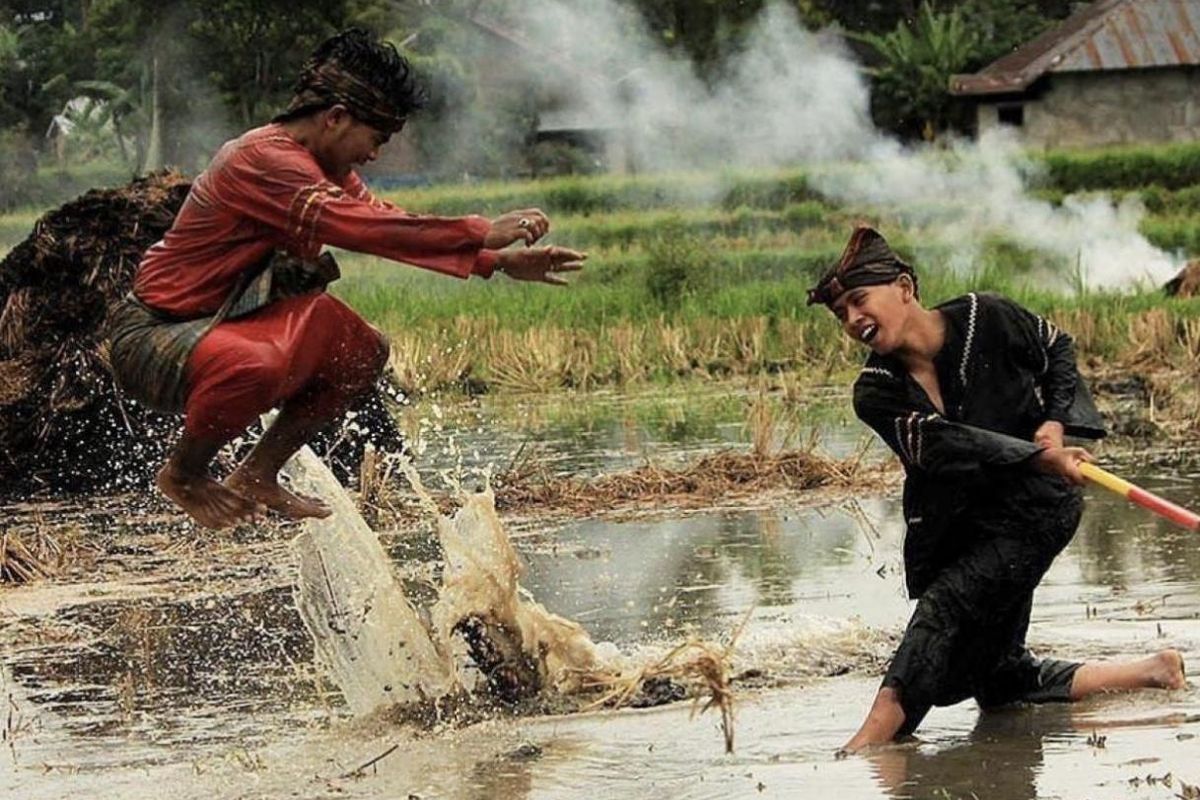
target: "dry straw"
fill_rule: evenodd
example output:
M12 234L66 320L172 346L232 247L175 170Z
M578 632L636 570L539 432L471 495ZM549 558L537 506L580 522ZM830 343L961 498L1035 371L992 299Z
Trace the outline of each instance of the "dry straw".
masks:
M584 687L602 690L602 695L582 710L587 711L602 708L621 708L631 704L644 685L658 678L691 685L695 691L692 715L704 713L715 707L719 709L726 753L732 753L734 746L734 698L730 678L734 648L752 613L750 609L735 630L728 643L723 647L695 639L681 643L660 658L629 673L594 673L584 677ZM699 706L706 695L707 702Z
M0 583L26 583L54 574L61 563L63 553L62 549L54 539L46 533L33 533L33 546L28 545L15 533L5 533L0 536Z

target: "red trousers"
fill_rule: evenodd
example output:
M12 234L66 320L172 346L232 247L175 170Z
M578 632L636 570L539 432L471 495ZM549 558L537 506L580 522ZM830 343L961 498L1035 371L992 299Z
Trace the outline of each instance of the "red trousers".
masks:
M229 439L245 430L260 414L279 406L333 419L358 395L372 387L387 362L387 343L382 334L337 299L321 291L279 300L249 315L219 324L198 343L187 363L188 394L185 409L185 430L192 436Z

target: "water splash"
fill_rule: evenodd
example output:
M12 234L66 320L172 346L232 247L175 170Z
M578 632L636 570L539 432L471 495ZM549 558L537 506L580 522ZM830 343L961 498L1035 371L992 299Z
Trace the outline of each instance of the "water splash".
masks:
M451 518L442 515L410 462L400 466L427 512L436 514L445 563L436 601L427 619L407 600L383 548L336 479L306 447L285 468L295 490L328 498L332 513L328 518L304 520L304 531L292 544L301 568L295 599L315 643L317 661L342 690L351 709L361 714L398 704L416 703L444 697L464 690L465 670L455 658L454 637L465 620L484 622L494 637L513 637L512 644L532 662L537 676L536 686L569 692L580 688L579 677L600 668L599 651L580 625L553 614L521 592L518 581L521 566L495 511L493 493L461 494L463 505Z

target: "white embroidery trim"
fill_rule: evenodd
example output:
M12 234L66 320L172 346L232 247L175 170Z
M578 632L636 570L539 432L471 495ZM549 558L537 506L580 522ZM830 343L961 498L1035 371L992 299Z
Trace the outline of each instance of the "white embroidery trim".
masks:
M904 445L904 437L902 433L901 424L904 417L895 417L895 429L897 444L901 457L906 461L911 461L911 458L905 450Z
M1042 345L1043 366L1040 374L1047 374L1049 366L1049 350L1057 340L1061 332L1054 324L1046 320L1040 316L1037 316L1038 330L1038 338Z
M967 328L967 334L961 363L959 372L960 380L964 387L967 385L967 371L976 328L978 304L978 295L973 292L968 295L970 300L970 304Z
M884 368L867 366L862 368L860 374L876 374L885 376L892 379L896 379L896 376L888 370Z
M908 460L915 464L917 463L916 453L918 448L917 441L916 428L913 424L916 420L917 414L915 410L908 417Z
M921 467L922 457L923 435L923 427L924 423L937 418L937 414L929 414L919 419L918 424L918 432L917 447L915 455L915 463Z
M895 425L897 444L901 457L906 463L918 467L922 466L923 444L923 425L927 422L938 419L941 415L934 413L928 414L923 416L914 411L905 416L899 416L895 418Z

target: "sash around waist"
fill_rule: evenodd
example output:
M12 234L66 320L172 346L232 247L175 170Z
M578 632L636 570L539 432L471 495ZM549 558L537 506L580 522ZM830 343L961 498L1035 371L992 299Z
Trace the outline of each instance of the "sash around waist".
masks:
M323 289L340 275L336 261L326 252L309 263L278 251L266 259L261 267L244 274L216 314L190 319L182 319L148 306L131 292L110 310L107 326L112 374L119 390L150 408L165 413L182 413L187 395L186 365L193 351L203 337L220 322L249 314L280 298Z

